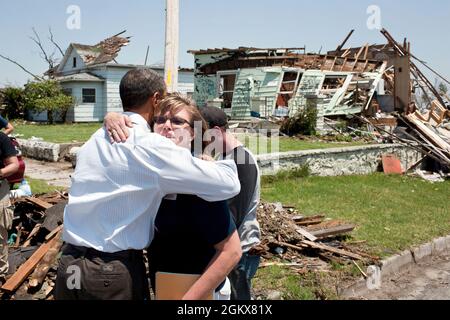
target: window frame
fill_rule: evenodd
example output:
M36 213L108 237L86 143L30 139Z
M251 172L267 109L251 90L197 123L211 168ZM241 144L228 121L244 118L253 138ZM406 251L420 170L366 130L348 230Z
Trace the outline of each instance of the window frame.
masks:
M96 98L96 89L94 88L82 88L82 103L85 104L95 104L97 99ZM85 94L84 91L87 90L94 90L94 94ZM87 97L91 97L95 98L93 100L95 101L85 101L86 96Z

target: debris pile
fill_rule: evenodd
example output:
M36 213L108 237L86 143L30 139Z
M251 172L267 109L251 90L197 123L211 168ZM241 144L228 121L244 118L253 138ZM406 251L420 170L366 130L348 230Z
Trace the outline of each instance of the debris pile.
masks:
M63 212L68 198L66 193L57 192L36 197L28 197L14 200L15 209L14 213L15 217L9 243L9 269L6 281L1 287L0 299L27 300L46 300L53 299L52 294L56 277L57 259L62 245L61 234L63 226Z
M422 153L425 157L413 169L431 159L437 166L425 170L441 173L441 178L450 171L450 100L447 86L450 82L424 61L415 56L411 50L411 45L406 39L400 44L384 28L381 33L386 40L385 44L364 45L356 48L344 48L354 29L336 49L325 53L307 53L305 48L261 48L241 47L236 49L220 48L188 51L195 56L195 89L194 98L199 106L209 105L222 108L229 116L232 123L240 128L259 129L281 128L281 132L288 135L309 134L314 131L323 134L338 133L373 137L378 142L400 142ZM298 117L306 110L313 110L317 115L304 124L304 117ZM421 70L419 66L439 79L440 83L433 84ZM342 129L341 122L346 123Z
M327 262L332 261L344 264L359 261L364 264L375 264L379 263L379 257L372 256L355 247L342 241L356 226L339 220L327 219L324 215L302 216L292 207L284 206L280 203L262 203L258 209L258 218L261 229L261 243L251 251L259 254L266 260L280 258L284 263L268 262L261 263L263 267L269 265L278 264L305 268L309 270L314 269L319 265L322 270L326 268L319 260Z

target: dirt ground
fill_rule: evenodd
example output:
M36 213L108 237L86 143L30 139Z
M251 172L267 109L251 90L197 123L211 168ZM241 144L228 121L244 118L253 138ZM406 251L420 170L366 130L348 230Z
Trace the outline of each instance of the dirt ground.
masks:
M53 163L42 161L40 161L28 158L24 158L25 163L26 167L25 175L31 178L36 179L45 180L48 184L53 186L70 187L71 181L70 176L74 171L70 162L59 162Z
M404 274L395 276L383 281L383 287L379 290L375 290L356 298L374 300L450 300L450 254L442 256L430 258L420 262Z

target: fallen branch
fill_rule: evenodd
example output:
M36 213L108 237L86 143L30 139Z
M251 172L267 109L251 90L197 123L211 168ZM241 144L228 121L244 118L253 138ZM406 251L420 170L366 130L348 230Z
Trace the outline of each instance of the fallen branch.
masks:
M1 54L0 53L0 57L16 65L22 69L24 71L33 77L36 80L41 81L45 80L43 78L38 76L27 70L27 69L17 62Z

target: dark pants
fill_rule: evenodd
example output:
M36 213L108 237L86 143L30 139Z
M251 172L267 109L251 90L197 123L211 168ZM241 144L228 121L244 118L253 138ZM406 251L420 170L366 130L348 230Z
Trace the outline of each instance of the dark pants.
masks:
M231 300L251 300L251 281L256 273L259 266L260 260L260 256L256 255L250 255L247 253L243 253L240 261L228 276L231 284Z
M59 262L55 287L55 300L140 300L149 299L149 289L145 266L143 258L143 252L140 250L129 250L112 253L107 253L88 248L65 244L62 250L62 255Z

